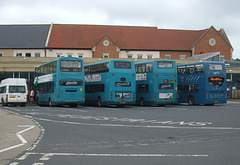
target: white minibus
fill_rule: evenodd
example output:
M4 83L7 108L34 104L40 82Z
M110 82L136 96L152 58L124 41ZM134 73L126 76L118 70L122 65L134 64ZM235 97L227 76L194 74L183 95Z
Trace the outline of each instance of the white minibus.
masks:
M12 105L19 105L23 107L26 105L27 99L28 90L27 89L26 79L20 78L8 78L3 80L2 80L0 84L0 103L2 103L2 106L7 106L11 104Z

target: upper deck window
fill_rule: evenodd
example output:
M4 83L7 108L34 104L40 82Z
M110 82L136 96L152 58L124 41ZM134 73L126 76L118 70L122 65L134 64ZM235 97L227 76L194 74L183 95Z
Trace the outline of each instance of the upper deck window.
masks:
M121 69L131 69L131 63L129 62L115 61L114 64L114 68Z
M172 69L173 67L173 63L172 62L158 61L157 65L158 67L159 68L164 69L164 68L168 69Z
M82 64L81 61L66 60L62 60L61 63L61 71L64 72L81 72L82 68Z
M221 64L209 64L209 69L212 70L223 70L223 65Z

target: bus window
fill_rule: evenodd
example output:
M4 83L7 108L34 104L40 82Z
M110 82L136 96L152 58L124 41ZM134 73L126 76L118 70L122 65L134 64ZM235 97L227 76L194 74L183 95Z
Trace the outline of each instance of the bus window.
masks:
M64 60L62 60L61 63L61 71L64 72L81 72L82 68L81 69L82 65L81 67L81 61Z
M162 61L158 61L157 65L159 69L160 67L161 69L165 68L170 69L171 68L172 70L173 66L173 63L171 62Z
M184 66L179 66L178 69L178 74L185 74L186 72L186 67Z
M146 63L146 72L152 72L153 68L153 67L152 63L148 63L147 65Z
M224 83L224 78L218 77L210 77L209 79L209 83L211 87L221 87Z
M212 70L219 70L219 71L223 70L223 65L221 64L209 64L209 69Z
M194 65L189 65L188 67L187 65L186 74L194 74L195 72L195 70Z
M137 66L137 71L138 73L142 73L142 65L140 64L138 65Z
M90 72L91 74L100 73L109 72L109 63L107 62L108 63L103 63L91 66L90 67Z
M197 64L199 65L195 65L195 73L199 74L200 73L204 73L204 68L203 64Z
M131 69L131 63L130 62L116 61L114 63L114 68L117 69Z

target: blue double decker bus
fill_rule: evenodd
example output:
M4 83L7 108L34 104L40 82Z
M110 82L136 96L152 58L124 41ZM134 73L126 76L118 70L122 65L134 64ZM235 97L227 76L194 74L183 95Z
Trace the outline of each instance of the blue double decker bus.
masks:
M84 63L82 59L73 57L64 57L46 63L39 66L35 68L35 78L34 83L37 94L36 97L36 103L39 105L46 105L50 106L57 105L68 105L72 107L76 107L78 105L85 103L85 93L84 70Z
M227 93L226 70L225 65L224 63L216 62L198 62L200 63L195 63L180 65L177 66L178 70L178 81L179 99L179 103L189 103L189 105L202 104L210 105L222 103L226 103L227 101Z
M175 61L167 60L159 60L155 61L143 62L135 64L136 72L136 94L137 98L136 99L138 104L142 106L145 105L159 105L172 104L177 103L178 96L177 91L177 72L176 65Z
M95 104L98 106L117 105L122 107L128 105L135 104L136 97L135 94L135 70L133 61L119 60L111 60L103 62L85 65L85 78L86 100L86 104Z

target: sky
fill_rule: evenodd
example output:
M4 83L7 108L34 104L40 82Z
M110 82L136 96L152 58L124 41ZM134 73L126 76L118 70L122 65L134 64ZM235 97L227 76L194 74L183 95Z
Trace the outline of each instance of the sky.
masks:
M87 24L106 25L141 26L153 26L162 29L200 30L213 26L218 30L223 27L234 49L233 54L233 59L240 58L240 8L239 10L240 0L118 0L120 1L112 0L1 0L0 11L0 24L48 24L52 23L59 24Z

